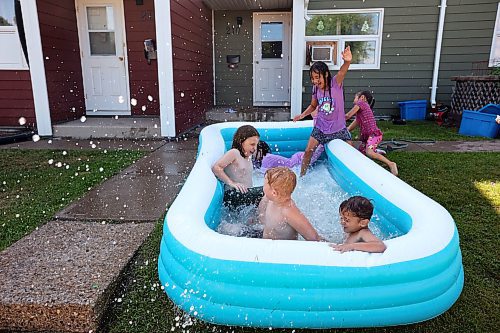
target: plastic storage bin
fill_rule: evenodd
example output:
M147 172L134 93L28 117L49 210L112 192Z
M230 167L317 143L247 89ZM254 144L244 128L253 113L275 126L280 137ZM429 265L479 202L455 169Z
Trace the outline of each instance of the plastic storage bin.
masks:
M489 104L477 111L463 110L462 119L459 131L459 134L471 136L480 136L492 138L497 138L500 134L500 125L496 123L496 119L497 115L500 115L500 105Z
M400 111L400 115L401 119L412 120L425 120L426 116L427 100L415 100L411 101L407 101L399 102Z

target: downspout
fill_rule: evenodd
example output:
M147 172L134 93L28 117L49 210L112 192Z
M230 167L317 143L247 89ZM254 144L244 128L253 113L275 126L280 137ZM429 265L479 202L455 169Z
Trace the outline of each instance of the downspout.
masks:
M430 102L432 107L436 107L436 101L437 85L439 73L439 67L441 51L442 42L444 27L446 7L447 7L447 0L441 0L439 21L438 26L438 30L436 44L434 64L432 83L431 90L431 100Z

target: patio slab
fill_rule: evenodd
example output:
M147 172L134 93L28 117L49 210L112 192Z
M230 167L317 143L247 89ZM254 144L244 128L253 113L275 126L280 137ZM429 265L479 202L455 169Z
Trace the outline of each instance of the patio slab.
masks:
M19 331L95 332L118 282L119 276L142 243L154 228L154 223L105 224L51 221L0 253L0 319L0 331Z

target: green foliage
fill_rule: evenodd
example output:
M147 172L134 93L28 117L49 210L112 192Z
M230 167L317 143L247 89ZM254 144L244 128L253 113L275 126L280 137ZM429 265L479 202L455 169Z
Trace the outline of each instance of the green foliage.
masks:
M497 243L499 231L498 216L500 212L500 171L497 167L500 153L424 153L392 152L389 158L398 163L401 179L443 205L455 219L461 240L461 247L465 272L465 284L464 289L457 303L449 310L436 318L421 323L397 327L362 329L323 330L314 332L335 332L341 333L370 332L494 332L498 315L498 291L500 287L498 276L500 270ZM137 258L127 274L127 280L108 314L104 332L258 332L263 333L271 330L264 329L217 326L201 322L186 315L174 305L160 288L157 273L157 261L162 231L161 220L153 233L141 249ZM272 329L273 332L292 332L291 329ZM294 332L313 332L301 329Z
M499 66L493 67L491 70L490 75L500 75L500 64Z
M112 176L123 168L144 155L142 152L120 151L80 151L18 150L0 150L0 205L1 209L0 228L0 251L50 220L56 212L68 205L69 203L85 194L88 190Z

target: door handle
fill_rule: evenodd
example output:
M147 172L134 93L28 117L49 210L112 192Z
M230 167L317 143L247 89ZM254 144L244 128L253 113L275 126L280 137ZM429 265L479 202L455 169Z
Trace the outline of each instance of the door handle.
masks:
M125 58L121 56L119 57L118 57L120 61L123 61L124 59Z
M259 64L259 61L256 61L256 64Z

